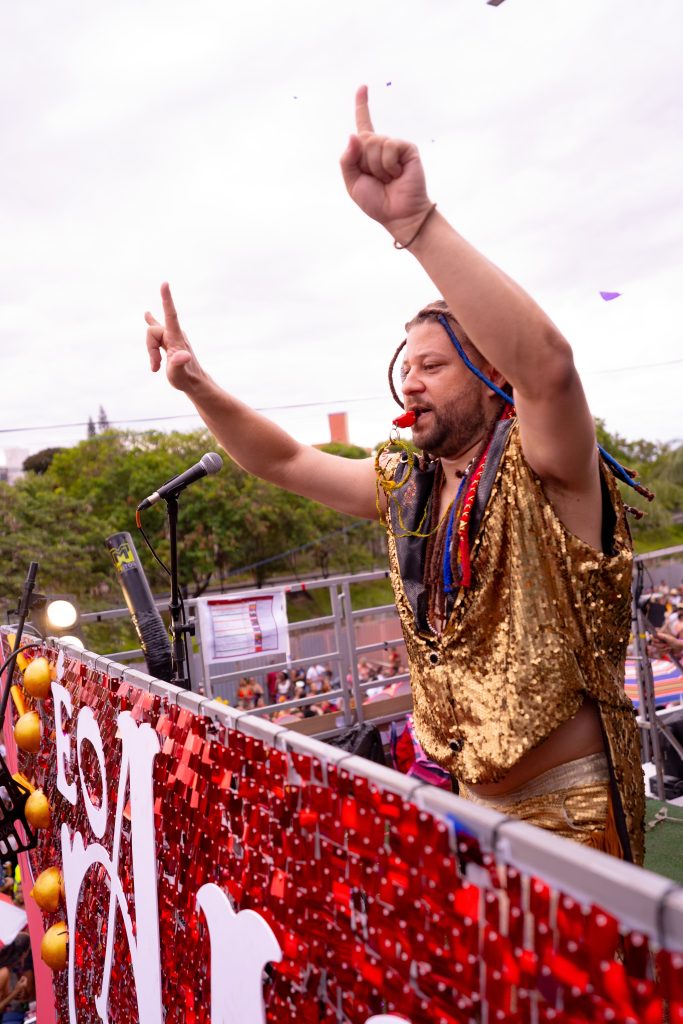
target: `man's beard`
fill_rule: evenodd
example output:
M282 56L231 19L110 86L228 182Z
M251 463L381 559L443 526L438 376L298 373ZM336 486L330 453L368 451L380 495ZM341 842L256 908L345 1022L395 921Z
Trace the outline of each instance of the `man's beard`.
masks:
M413 427L413 439L415 444L431 455L443 458L455 458L473 446L485 434L488 425L483 404L471 391L466 395L451 399L447 404L439 409L430 406L428 410L429 421L425 422L424 429L420 429L421 415L416 424L417 430Z

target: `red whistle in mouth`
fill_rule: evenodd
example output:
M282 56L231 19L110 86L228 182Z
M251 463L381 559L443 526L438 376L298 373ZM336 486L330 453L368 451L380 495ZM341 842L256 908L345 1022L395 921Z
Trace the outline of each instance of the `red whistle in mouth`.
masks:
M410 410L393 420L394 425L400 428L413 426L416 421L416 413L412 410Z

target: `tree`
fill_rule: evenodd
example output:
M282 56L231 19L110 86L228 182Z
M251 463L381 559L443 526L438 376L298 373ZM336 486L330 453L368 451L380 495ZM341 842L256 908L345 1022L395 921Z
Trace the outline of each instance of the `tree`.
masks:
M110 429L110 424L106 413L102 405L100 405L98 415L97 426L100 433L106 430Z
M87 426L87 437L92 438L96 436L96 430L95 423L92 417L89 415Z
M369 450L356 445L343 443L343 442L334 441L315 446L321 450L328 453L352 459L363 459L369 457Z
M23 470L26 472L32 472L38 475L44 474L51 464L55 454L63 450L63 448L57 447L43 449L26 458L23 463Z
M607 431L603 421L596 420L596 431L599 443L625 466L636 471L638 480L655 494L655 499L652 503L626 485L619 484L625 503L644 513L642 520L630 520L636 550L643 551L683 543L683 526L681 519L683 512L683 445L662 444L641 439L630 441Z
M39 475L31 473L11 486L0 484L0 560L3 570L0 586L0 603L10 609L16 606L30 561L37 561L40 565L37 589L42 592L64 592L73 594L80 599L104 595L113 589L107 564L100 556L101 539L97 519L86 512L80 503L67 495L55 492L46 479L47 474Z

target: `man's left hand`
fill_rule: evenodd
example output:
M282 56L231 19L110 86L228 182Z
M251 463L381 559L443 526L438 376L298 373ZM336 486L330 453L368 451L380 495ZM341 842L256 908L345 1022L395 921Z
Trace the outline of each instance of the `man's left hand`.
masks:
M413 236L432 205L426 191L425 175L417 147L411 143L377 134L374 129L369 111L367 86L361 86L356 93L356 135L351 135L347 148L339 161L347 190L354 201L366 214L380 223L399 241L404 242Z

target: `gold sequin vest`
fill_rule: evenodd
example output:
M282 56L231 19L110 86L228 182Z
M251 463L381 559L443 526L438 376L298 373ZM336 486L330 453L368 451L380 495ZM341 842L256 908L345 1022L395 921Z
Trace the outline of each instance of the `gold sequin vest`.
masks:
M600 553L570 533L562 524L523 455L516 420L498 427L491 451L488 482L482 478L484 504L472 525L472 586L456 593L445 630L438 636L427 623L423 540L403 537L396 506L387 518L391 577L409 659L416 733L427 755L465 783L496 783L527 753L578 711L587 694L599 707L613 779L636 861L642 851L643 783L634 707L624 691L624 658L630 630L631 540L618 488L609 471L601 469L607 553ZM395 493L404 527L419 524L431 495L434 464L415 468L406 485ZM405 470L397 458L389 470L397 479Z

